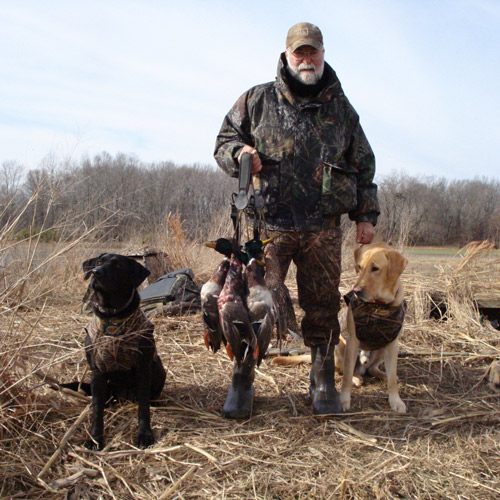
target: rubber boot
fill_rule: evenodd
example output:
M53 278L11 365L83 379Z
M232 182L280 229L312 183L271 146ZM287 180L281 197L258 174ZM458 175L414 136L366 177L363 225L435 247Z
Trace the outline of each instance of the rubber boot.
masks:
M335 387L335 372L334 345L327 345L311 346L312 369L311 372L311 382L310 389L313 407L313 414L319 415L334 414L339 414L343 412L338 392Z
M248 356L239 367L235 361L233 372L232 382L227 394L225 402L222 410L222 414L225 418L234 419L245 419L250 417L252 409L254 390L253 383L255 376L255 367L256 361L252 356Z

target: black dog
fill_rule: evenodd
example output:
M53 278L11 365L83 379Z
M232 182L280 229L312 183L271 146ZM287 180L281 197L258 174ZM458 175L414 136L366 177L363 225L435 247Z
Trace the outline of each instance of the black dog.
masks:
M137 288L150 273L147 269L133 259L117 254L106 253L83 263L84 279L91 277L89 288L93 291L90 299L94 315L86 328L87 334L85 343L87 359L92 373L90 388L93 412L91 439L87 441L86 446L92 449L102 449L104 445L103 415L106 402L111 398L138 400L138 423L137 446L144 448L154 444L154 438L150 423L150 401L158 398L164 385L166 374L161 361L157 354L153 334L154 326L146 318L139 307L140 299Z

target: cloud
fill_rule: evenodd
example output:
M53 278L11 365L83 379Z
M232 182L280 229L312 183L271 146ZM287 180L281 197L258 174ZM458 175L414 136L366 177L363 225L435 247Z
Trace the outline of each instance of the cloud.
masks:
M121 2L9 2L3 9L4 20L0 43L9 50L0 51L0 127L3 141L0 160L18 160L33 168L49 151L69 151L74 158L83 153L91 155L102 151L134 153L143 161L171 160L180 163L214 163L211 152L223 117L240 94L252 86L274 79L277 62L289 26L305 19L320 26L325 37L327 60L334 66L375 150L380 173L395 168L407 168L411 174L434 173L462 177L470 176L472 172L497 177L496 144L500 138L497 122L499 70L492 62L497 55L499 38L496 28L499 17L498 3L485 1L401 2L394 0L343 2L265 2L257 0L250 6L233 2L170 2L125 0Z

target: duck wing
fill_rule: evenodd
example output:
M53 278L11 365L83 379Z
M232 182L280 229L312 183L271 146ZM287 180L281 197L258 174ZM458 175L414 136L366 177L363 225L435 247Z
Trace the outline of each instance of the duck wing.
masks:
M239 366L248 355L257 355L257 339L253 331L246 308L243 303L235 302L226 302L220 309L222 331L227 343L226 349L230 358L235 359Z
M202 309L202 315L206 330L204 336L205 345L215 353L219 350L221 342L226 343L222 331L217 302L225 282L230 263L229 259L224 259L220 264L208 282L203 285L200 292Z
M222 332L227 342L226 350L231 359L235 358L238 365L250 354L257 358L258 353L256 337L251 326L248 311L245 304L246 288L243 278L241 262L236 261L232 261L228 271L225 283L218 300L218 306Z
M286 339L287 333L290 333L295 336L300 336L300 331L296 317L291 297L288 289L284 282L281 278L278 260L272 244L266 250L265 263L266 267L265 282L272 295L275 311L275 322L277 330L277 335L278 339Z
M258 355L257 364L260 365L269 345L274 327L275 321L275 311L272 295L264 280L264 267L253 258L248 265L246 270L248 289L247 306L252 327L257 339L258 351Z

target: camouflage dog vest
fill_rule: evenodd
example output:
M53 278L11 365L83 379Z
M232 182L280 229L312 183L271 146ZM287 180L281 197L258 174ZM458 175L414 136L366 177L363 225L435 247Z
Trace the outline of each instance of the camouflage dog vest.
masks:
M97 369L103 373L118 371L126 371L134 368L137 364L140 353L139 345L142 337L153 337L154 326L145 316L139 308L131 316L121 319L114 318L102 319L94 315L89 322L85 329L90 338L91 348L94 352L94 362Z
M384 347L397 338L402 328L407 307L406 300L397 306L393 306L374 302L368 302L359 297L355 292L351 291L343 297L347 305L351 307L356 331L356 336L360 343L360 349L364 350L373 351L380 349Z

